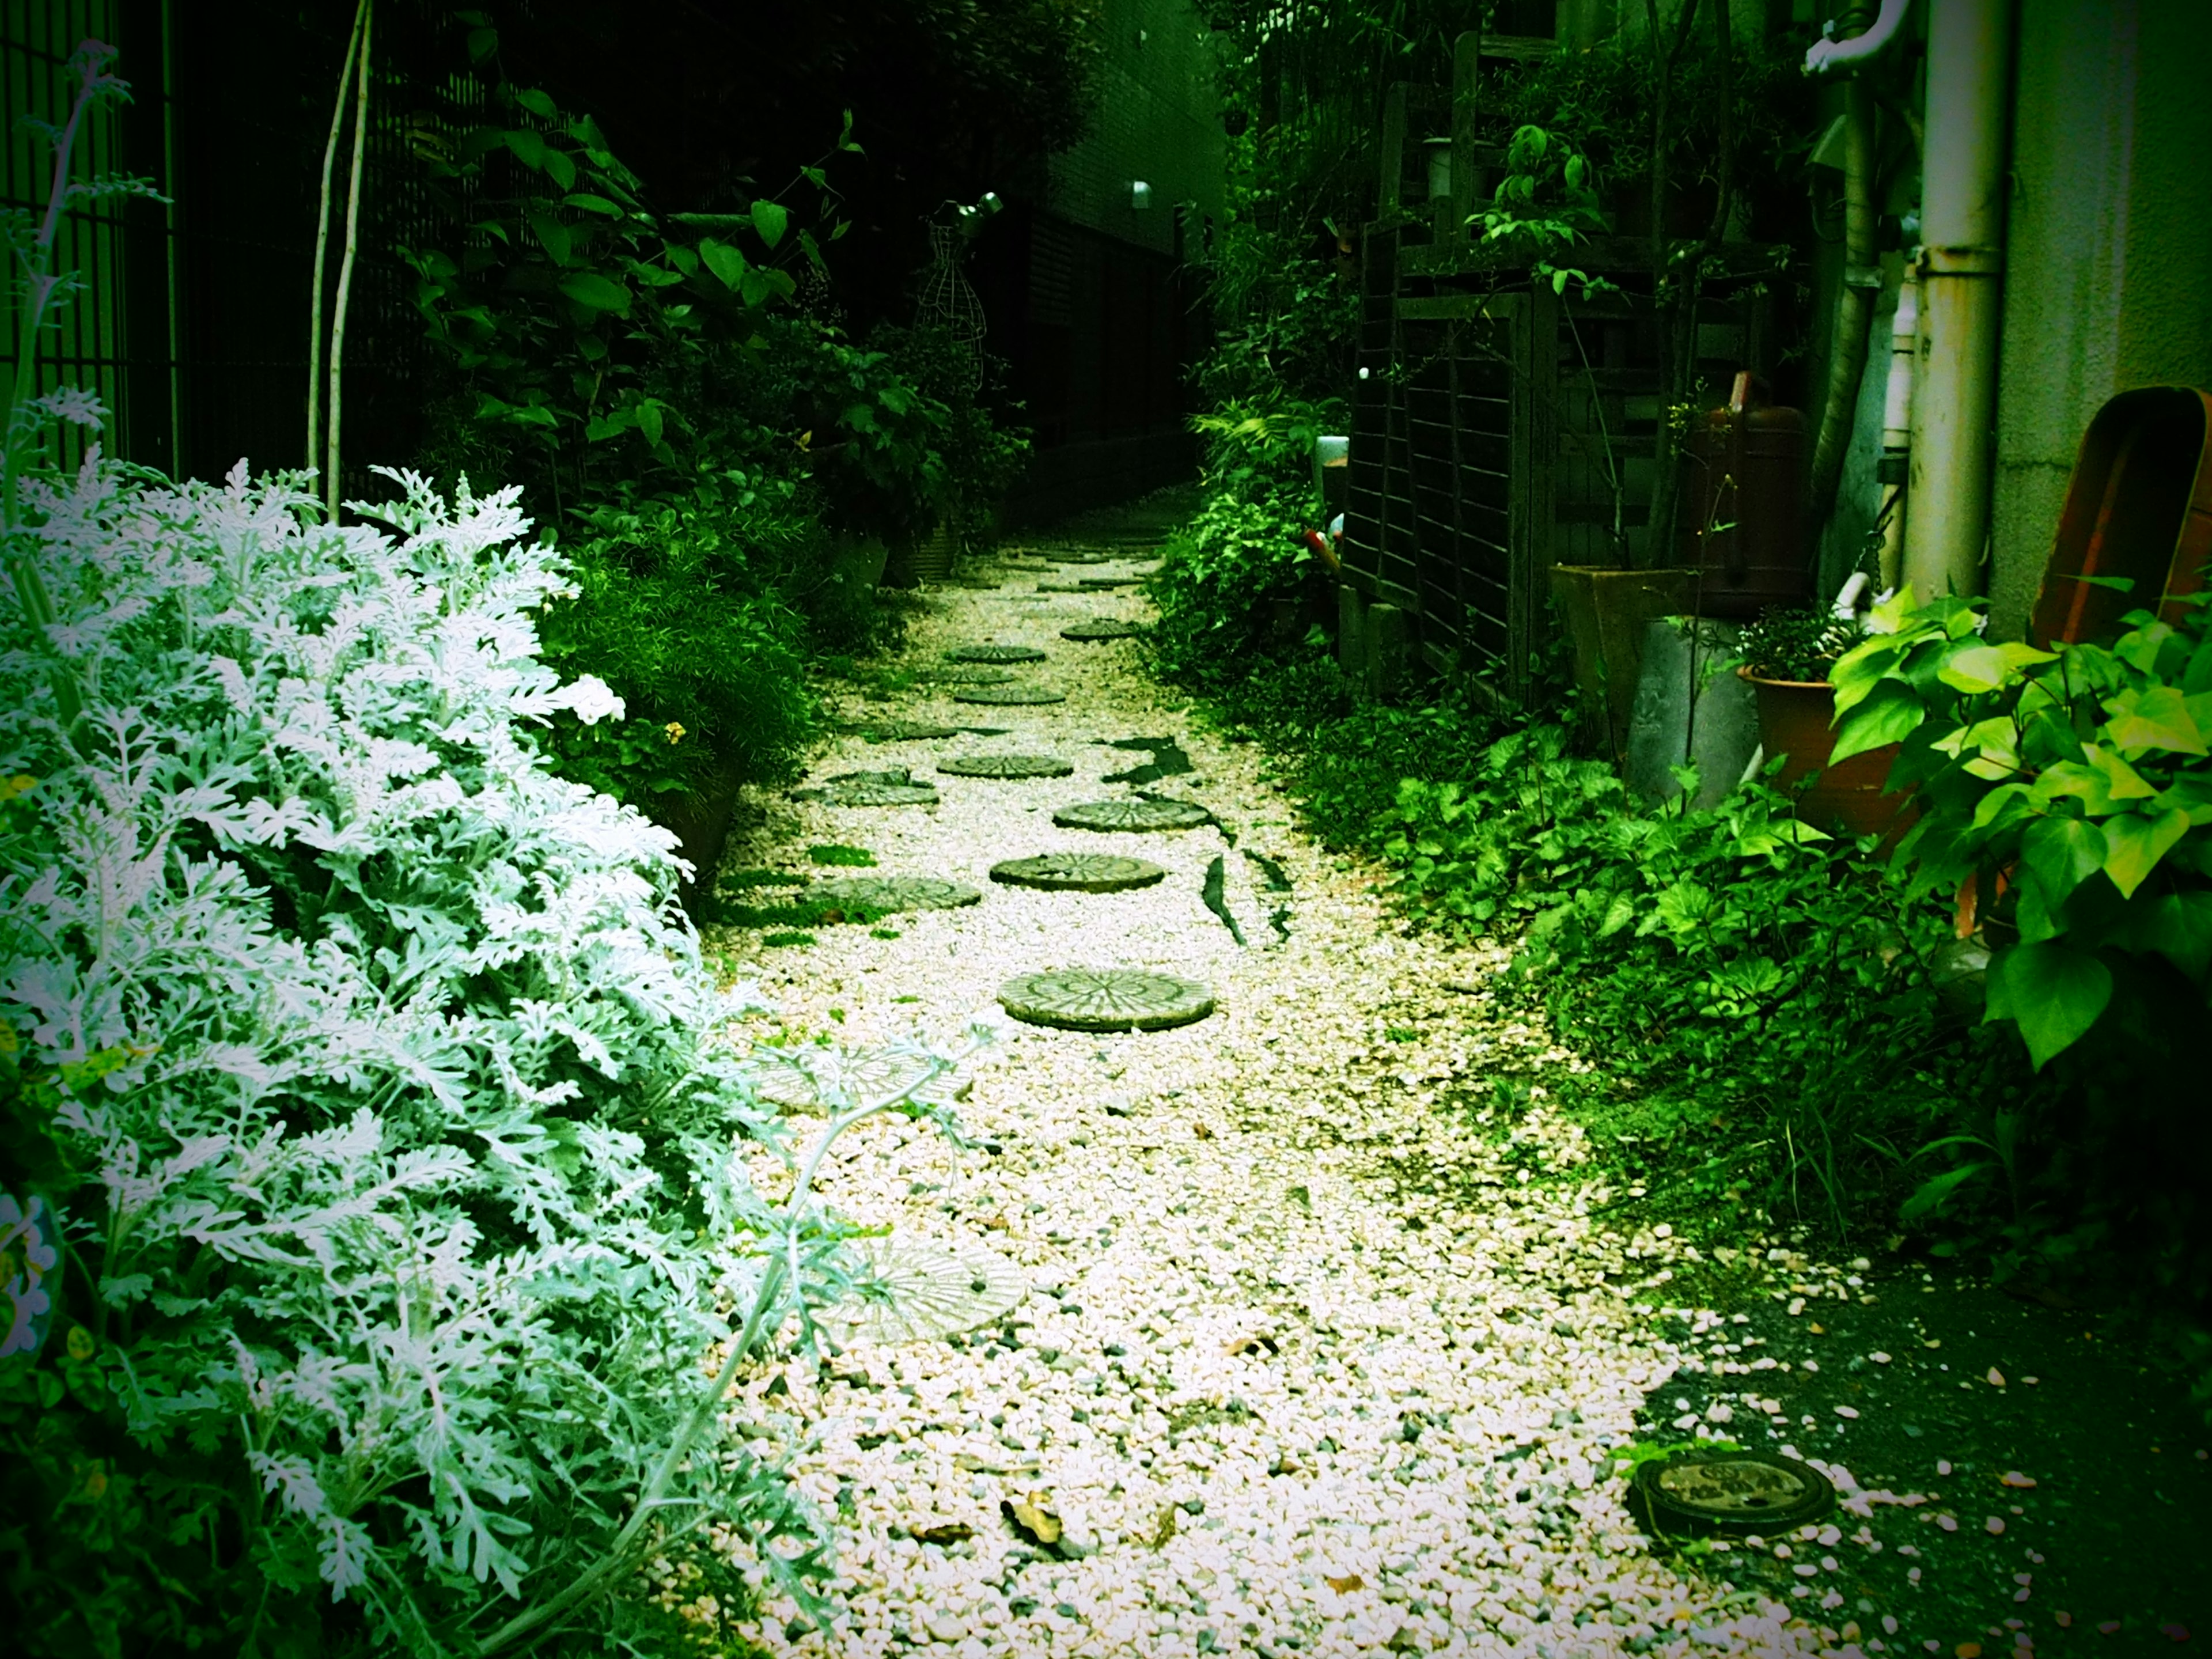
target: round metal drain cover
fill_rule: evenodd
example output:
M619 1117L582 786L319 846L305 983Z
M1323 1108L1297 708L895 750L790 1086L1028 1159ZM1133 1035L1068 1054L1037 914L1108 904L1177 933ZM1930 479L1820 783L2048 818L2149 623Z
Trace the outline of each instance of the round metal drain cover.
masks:
M954 701L965 703L996 706L1024 706L1061 703L1066 701L1064 694L1038 687L1024 685L964 687L954 693Z
M1723 1530L1757 1533L1791 1529L1826 1514L1835 1503L1835 1490L1826 1478L1802 1462L1769 1453L1698 1451L1649 1462L1638 1468L1632 1484L1636 1506L1649 1523L1663 1531Z
M1041 649L1023 646L1000 644L979 644L954 648L943 653L945 660L958 663L992 664L1024 663L1045 660L1047 653Z
M1097 830L1139 832L1194 828L1212 822L1212 813L1194 803L1170 800L1129 799L1079 803L1054 812L1054 822L1059 826Z
M1202 1020L1215 1009L1215 997L1204 985L1175 976L1136 969L1068 969L1017 976L1001 988L997 1000L1011 1016L1026 1023L1080 1030L1100 1031L1158 1030Z
M955 908L980 902L981 890L963 884L931 878L858 877L829 878L812 883L805 891L807 901L861 912L884 914L914 910Z
M985 754L945 757L937 763L939 773L957 776L1010 780L1054 778L1072 775L1073 763L1054 757L1013 754Z
M1139 637L1146 631L1139 623L1115 621L1099 621L1076 624L1061 630L1062 638L1078 641L1100 641Z
M991 879L1008 884L1051 890L1109 893L1150 886L1164 879L1165 869L1150 861L1110 854L1057 854L1001 862L991 866Z

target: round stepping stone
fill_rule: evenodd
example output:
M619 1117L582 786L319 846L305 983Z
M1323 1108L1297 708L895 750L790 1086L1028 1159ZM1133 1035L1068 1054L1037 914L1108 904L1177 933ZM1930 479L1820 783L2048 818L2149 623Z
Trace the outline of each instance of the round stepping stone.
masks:
M1096 591L1076 583L1062 583L1038 582L1035 591L1040 594L1060 594L1089 593Z
M983 664L1024 663L1045 660L1046 652L1031 647L999 644L980 644L953 648L943 653L947 661Z
M936 769L941 774L969 777L1017 780L1064 777L1073 775L1073 763L1050 756L1006 754L986 754L945 757L939 762Z
M1116 855L1083 854L1056 854L998 863L988 872L994 881L1042 890L1106 893L1133 890L1159 883L1166 873L1164 868L1149 861Z
M1027 1297L1029 1285L1014 1264L979 1245L964 1241L956 1243L893 1237L854 1239L848 1247L858 1259L859 1282L877 1286L880 1295L856 1296L820 1311L817 1320L840 1346L886 1345L937 1340L1002 1318Z
M1066 702L1065 695L1039 687L1023 685L967 687L955 692L953 700L965 703L999 706L1018 706L1054 704Z
M1004 669L977 665L948 665L923 672L916 677L920 683L933 684L969 685L987 685L1009 684L1016 678L1015 675Z
M981 896L980 890L959 883L929 878L857 877L823 879L812 884L805 890L806 901L875 913L952 908L978 903Z
M842 1096L844 1102L860 1105L898 1092L931 1067L925 1057L896 1052L808 1047L794 1048L759 1048L748 1056L740 1067L762 1100L791 1110L822 1109L830 1103L824 1095ZM948 1108L967 1098L972 1089L972 1079L956 1071L933 1076L916 1088L914 1097L921 1103Z
M1192 1023L1210 1014L1216 1006L1213 995L1205 986L1171 975L1138 969L1066 969L1018 976L1000 988L997 1000L1012 1017L1027 1023L1066 1029L1097 1031L1162 1030Z
M957 735L960 728L923 722L900 720L861 725L855 729L869 742L889 742L940 740Z
M937 805L940 798L933 787L924 784L854 781L834 782L816 790L793 791L793 799L818 800L832 805L882 807L905 805Z
M1138 585L1139 579L1133 576L1118 577L1085 577L1079 579L1079 587L1087 590L1106 590Z
M1140 832L1193 828L1212 821L1209 811L1189 801L1133 799L1079 803L1060 810L1053 816L1055 825L1095 830Z
M1097 641L1139 637L1146 631L1139 623L1116 621L1099 621L1076 624L1061 630L1061 636L1071 641Z

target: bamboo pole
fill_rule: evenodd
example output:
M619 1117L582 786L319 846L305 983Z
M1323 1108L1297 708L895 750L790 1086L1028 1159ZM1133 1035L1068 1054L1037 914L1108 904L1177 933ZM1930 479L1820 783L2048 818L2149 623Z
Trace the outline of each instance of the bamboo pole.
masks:
M323 309L332 171L343 120L348 88L352 77L368 0L358 0L347 45L320 173L318 227L313 269L310 350L307 380L306 441L303 450L305 466L314 467L321 442L320 404L324 325Z
M331 329L328 386L328 453L325 478L326 512L330 521L336 523L339 514L342 407L342 364L349 286L356 254L360 193L368 138L368 126L373 30L373 0L361 0L362 27L354 149L349 187L345 244L340 266Z

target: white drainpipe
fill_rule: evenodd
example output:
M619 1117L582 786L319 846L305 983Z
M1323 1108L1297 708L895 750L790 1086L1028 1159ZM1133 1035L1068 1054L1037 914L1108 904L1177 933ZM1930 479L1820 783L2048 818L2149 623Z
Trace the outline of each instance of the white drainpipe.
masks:
M1919 295L1919 371L1912 400L1910 481L1911 510L1905 527L1903 574L1924 599L1947 592L1978 593L1990 509L2014 0L1932 0L1929 19Z
M1917 359L1918 283L1916 266L1908 264L1901 277L1891 341L1891 356L1886 392L1882 451L1876 477L1885 490L1883 539L1879 556L1880 587L1893 592L1899 584L1902 565L1909 477L1913 384Z
M1880 52L1894 34L1907 9L1910 0L1881 0L1879 13L1872 25L1863 33L1842 41L1830 37L1834 26L1832 21L1824 29L1824 38L1808 49L1803 66L1805 74L1815 76L1856 64Z

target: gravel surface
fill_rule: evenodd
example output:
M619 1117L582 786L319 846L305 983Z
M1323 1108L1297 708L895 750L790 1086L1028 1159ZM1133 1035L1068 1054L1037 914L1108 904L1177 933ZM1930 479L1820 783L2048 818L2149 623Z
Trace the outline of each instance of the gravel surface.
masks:
M999 1321L946 1341L852 1347L829 1362L758 1368L734 1418L765 1448L790 1445L794 1475L836 1523L838 1623L811 1632L773 1595L745 1635L768 1651L863 1659L921 1647L958 1655L1519 1654L1858 1651L1813 1585L1777 1601L1655 1561L1625 1508L1607 1452L1634 1437L1636 1413L1686 1355L1635 1306L1669 1277L1670 1239L1610 1231L1595 1182L1531 1180L1588 1162L1578 1127L1538 1101L1509 1136L1485 1135L1462 1109L1496 1067L1573 1062L1483 989L1497 956L1405 933L1365 872L1300 836L1261 750L1222 742L1141 673L1133 642L1069 643L1067 625L1146 614L1137 589L1035 594L1034 559L1012 561L999 590L932 589L908 635L909 665L977 641L1039 646L1048 659L1019 672L1068 694L1065 704L989 710L1004 736L889 744L841 737L814 758L811 778L897 765L928 777L941 752L1057 753L1077 763L1064 780L940 779L937 806L873 809L766 796L727 865L804 868L809 844L866 846L882 875L939 878L983 889L980 905L822 929L811 946L765 947L759 934L725 929L709 942L761 981L787 1031L862 1044L914 1030L949 1036L1012 975L1063 967L1137 967L1203 981L1218 1011L1177 1030L1106 1036L1019 1026L975 1063L960 1152L926 1126L879 1120L849 1135L823 1166L823 1194L846 1213L909 1239L988 1247L1016 1265L1031 1292ZM1060 806L1135 792L1100 778L1129 766L1127 738L1173 738L1195 767L1157 787L1211 809L1216 822L1190 831L1103 836L1053 825ZM1137 855L1167 869L1163 883L1114 895L1026 890L989 881L998 861L1073 851ZM942 687L843 707L845 719L975 723ZM1409 1166L1449 1174L1445 1199L1401 1189ZM1203 896L1214 860L1241 945ZM1279 893L1255 852L1290 879Z

